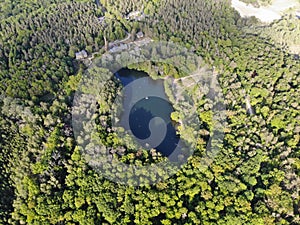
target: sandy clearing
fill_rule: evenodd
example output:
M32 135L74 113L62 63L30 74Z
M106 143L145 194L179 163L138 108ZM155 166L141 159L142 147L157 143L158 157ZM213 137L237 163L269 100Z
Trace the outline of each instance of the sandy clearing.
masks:
M300 3L295 0L274 0L272 5L263 7L257 8L250 4L248 5L245 3L238 0L232 0L232 7L236 9L240 14L243 17L249 17L254 16L263 22L269 23L282 17L282 12L290 8L296 7L300 7Z

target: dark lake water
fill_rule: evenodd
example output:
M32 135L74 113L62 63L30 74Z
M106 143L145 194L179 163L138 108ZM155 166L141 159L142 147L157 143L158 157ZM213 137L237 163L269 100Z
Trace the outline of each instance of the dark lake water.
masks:
M127 69L122 69L115 73L115 75L121 82L124 87L133 81L140 78L147 77L148 77L148 75L147 73L135 70Z
M170 118L171 114L174 110L164 91L163 80L154 80L149 77L147 73L129 69L122 69L115 73L115 75L121 82L124 87L123 108L124 112L121 116L121 123L124 128L128 130L129 129L138 141L144 148L149 149L154 148L162 154L162 155L167 156L171 155L177 146L180 139L178 135L176 135L176 130L173 125L175 125Z

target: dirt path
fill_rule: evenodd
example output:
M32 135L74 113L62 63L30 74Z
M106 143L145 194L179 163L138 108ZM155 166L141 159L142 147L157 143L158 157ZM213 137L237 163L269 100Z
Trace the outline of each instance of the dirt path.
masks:
M117 40L113 42L110 43L110 45L114 45L127 42L131 37L132 35L130 33L126 32L127 36L126 38L125 36L125 38L121 40Z
M248 5L245 3L238 0L232 0L232 7L236 9L240 14L243 17L249 17L254 16L263 22L270 23L281 18L283 12L290 8L296 7L300 7L300 3L296 0L274 0L272 4L272 5L257 8L250 4Z

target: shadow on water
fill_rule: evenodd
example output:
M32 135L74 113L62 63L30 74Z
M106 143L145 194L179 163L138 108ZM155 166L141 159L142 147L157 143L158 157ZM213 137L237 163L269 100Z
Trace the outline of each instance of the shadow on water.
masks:
M138 140L144 140L150 137L154 137L154 142L150 144L150 148L154 148L162 154L162 155L167 156L171 155L176 148L179 142L180 138L176 133L173 121L171 119L171 114L174 110L170 102L165 99L156 96L153 92L153 96L149 96L146 98L142 99L134 104L129 113L129 123L130 129L132 133ZM149 77L147 73L139 71L129 69L125 68L118 71L115 75L121 82L123 86L125 86L140 78ZM147 88L154 87L150 85L160 85L162 91L164 90L163 81L159 80L157 81L151 80L150 84L146 82L143 85L147 86ZM156 135L164 128L166 129L165 137L157 138L162 140L155 144L155 146L152 146L156 140L155 135ZM123 104L130 105L132 98L124 95ZM151 124L155 127L150 128L149 126L151 121L156 118L161 119ZM135 86L127 86L130 88Z
M156 144L155 149L159 151L162 155L169 156L174 151L177 146L179 142L179 137L176 133L176 129L174 127L170 118L172 112L174 111L173 108L169 102L163 99L156 97L150 96L148 99L144 99L135 104L131 110L129 120L130 127L132 132L137 138L142 139L147 139L151 136L155 136L155 134L151 133L149 126L151 120L158 117L162 119L166 127L166 133L164 138L161 143L152 143ZM163 126L159 123L156 123L154 130L151 131L156 133L155 129L163 129L159 126Z
M115 77L117 77L121 82L123 86L125 86L137 79L145 77L148 77L147 73L141 71L126 69L128 68L123 68L115 73Z

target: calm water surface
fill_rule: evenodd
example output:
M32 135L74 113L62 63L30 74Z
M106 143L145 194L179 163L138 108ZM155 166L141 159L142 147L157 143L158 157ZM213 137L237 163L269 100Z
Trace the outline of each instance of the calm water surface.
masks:
M152 89L154 93L148 95L135 103L129 110L129 125L132 133L142 145L148 149L154 148L160 152L163 156L169 156L175 149L180 139L178 135L176 135L176 131L170 118L171 114L174 110L172 106L164 92L163 80L154 80L149 77L147 73L129 69L122 69L115 73L115 75L121 82L124 87L127 86L123 101L124 109L133 102L136 97L140 97L134 95L141 92L136 90L132 90L133 88L138 89L144 93ZM141 78L148 78L141 81L143 82L138 82L138 86L131 84ZM143 139L148 141L146 147ZM157 96L164 96L162 98ZM162 134L163 130L166 132Z

